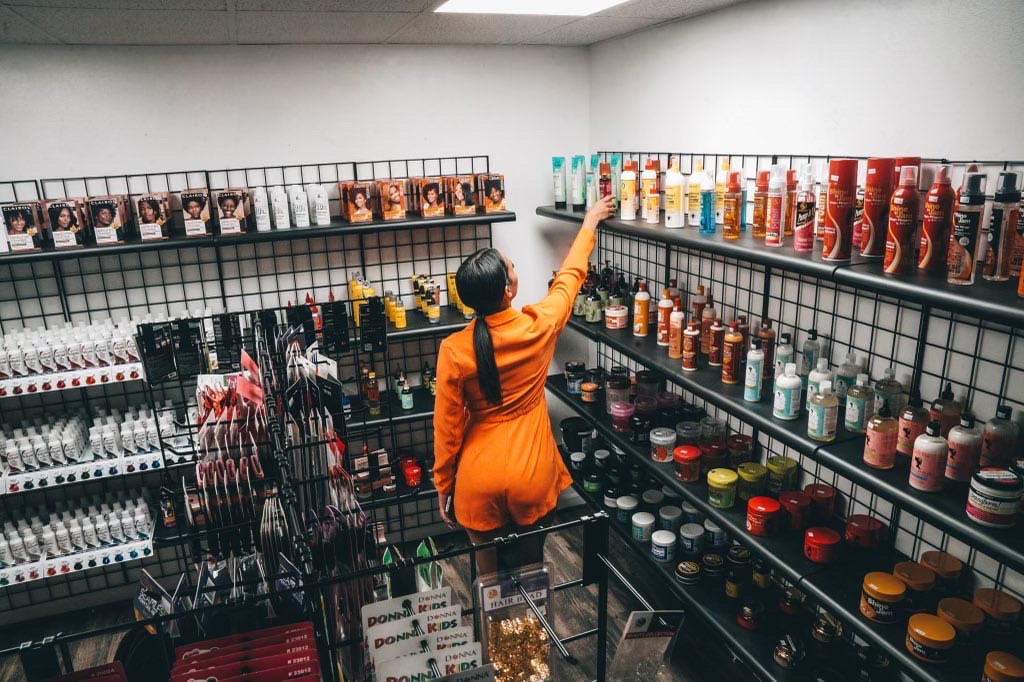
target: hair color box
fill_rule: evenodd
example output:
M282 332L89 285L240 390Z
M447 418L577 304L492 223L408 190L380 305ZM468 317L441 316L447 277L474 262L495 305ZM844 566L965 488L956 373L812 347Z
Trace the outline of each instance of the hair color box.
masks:
M169 235L170 229L170 198L168 193L160 192L139 195L132 198L132 204L141 239L145 241L166 239Z
M180 194L181 207L183 214L185 233L187 237L204 237L209 236L210 207L209 203L209 193L207 189L185 189Z
M86 200L82 198L66 198L57 200L52 200L45 203L44 217L55 248L59 249L68 248L78 248L85 244L88 231L88 225L85 220L83 209Z

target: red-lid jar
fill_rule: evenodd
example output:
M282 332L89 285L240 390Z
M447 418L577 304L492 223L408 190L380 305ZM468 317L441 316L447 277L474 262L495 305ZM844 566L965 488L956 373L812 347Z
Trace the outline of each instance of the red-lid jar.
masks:
M799 491L784 491L779 494L778 501L786 512L788 520L789 528L795 530L805 530L809 525L811 501L809 496Z
M673 455L673 460L675 464L675 476L679 481L690 483L700 481L701 465L701 449L695 446L681 445L674 448Z
M711 469L720 468L728 468L728 450L721 442L709 442L701 445L701 460L702 472L706 475Z
M765 496L757 496L749 499L747 505L746 530L753 535L761 537L771 537L776 535L780 530L782 514L782 508L778 500Z
M841 540L839 533L829 528L823 527L812 527L805 532L804 549L804 556L812 562L823 564L829 564L834 562L838 559Z
M836 499L836 489L829 485L820 483L815 483L806 485L803 492L811 498L811 517L813 522L821 524L827 523L833 517Z
M871 549L877 547L883 539L885 531L885 525L879 520L871 516L863 514L853 514L848 517L845 529L845 541L849 544L860 549Z
M726 444L729 456L730 466L734 468L742 463L752 461L753 457L753 440L749 435L743 434L734 434L727 437Z

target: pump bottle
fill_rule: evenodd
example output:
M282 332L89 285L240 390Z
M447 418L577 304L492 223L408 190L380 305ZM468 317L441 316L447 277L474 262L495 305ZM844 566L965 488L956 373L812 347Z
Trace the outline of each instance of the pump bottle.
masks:
M998 180L999 185L995 192L987 235L988 243L981 275L988 281L1007 281L1010 277L1012 260L1020 214L1021 191L1017 187L1017 174L1012 172L1000 172Z

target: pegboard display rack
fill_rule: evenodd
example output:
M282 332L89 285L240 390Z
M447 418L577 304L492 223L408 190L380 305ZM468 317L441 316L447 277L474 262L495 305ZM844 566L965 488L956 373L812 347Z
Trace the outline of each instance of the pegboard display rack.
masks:
M1020 372L1024 371L1024 348L1019 340L1024 310L1012 284L979 281L972 287L949 287L941 276L915 275L902 279L881 274L879 263L854 257L847 265L822 262L819 245L813 254L798 254L790 248L772 249L756 244L748 231L735 241L725 241L720 234L701 235L696 228L673 229L613 218L602 223L593 261L610 264L630 281L637 277L648 282L652 297L673 278L688 296L703 283L726 321L745 314L753 329L762 317L776 320L776 332L792 332L797 351L810 328L818 331L831 366L840 365L848 350L857 353L871 377L880 377L884 368L895 367L907 393L918 389L927 402L936 395L949 380L965 405L983 421L994 415L996 405L1008 404L1018 413L1024 404ZM634 338L630 330L613 331L574 317L568 325L591 341L589 363L605 367L617 364L660 371L673 389L727 420L731 429L753 435L763 454L787 454L800 462L803 482L825 482L839 491L838 516L867 512L885 521L891 530L887 551L822 569L804 559L796 538L757 539L746 533L741 513L708 509L706 514L769 560L784 578L796 584L821 606L842 618L854 640L876 645L913 678L958 680L978 673L978 659L937 668L919 663L904 648L905 622L887 628L861 618L857 608L861 580L867 570L890 570L896 561L932 548L950 552L962 559L976 587L997 587L1020 597L1024 592L1024 538L1014 530L989 529L973 523L965 514L966 490L949 488L941 493L921 493L908 486L906 465L883 473L863 466L863 435L847 433L840 423L836 440L825 445L806 437L806 417L790 423L772 418L770 403L743 402L742 387L721 384L719 367L687 372L650 338ZM708 506L704 484L683 485L673 479L671 468L652 462L648 452L612 433L603 410L584 404L564 390L564 379L551 377L548 388L624 450L701 509ZM826 157L732 155L733 170L742 165L751 197L755 172L777 162L791 165L828 161ZM719 155L622 152L642 166L646 157L661 159L661 169L667 168L669 155L679 157L684 174L702 157L708 170L716 168ZM584 214L542 205L537 215L579 224ZM1022 162L981 162L991 185L998 170L1021 170ZM751 666L763 672L763 660Z

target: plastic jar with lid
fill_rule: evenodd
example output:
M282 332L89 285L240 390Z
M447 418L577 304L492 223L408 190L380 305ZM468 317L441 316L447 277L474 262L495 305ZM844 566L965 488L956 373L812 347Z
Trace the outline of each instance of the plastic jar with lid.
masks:
M622 496L618 487L613 485L609 485L604 488L602 499L604 509L608 511L610 517L616 520L618 519L618 498Z
M598 391L599 385L595 383L587 381L583 381L580 386L581 398L583 402L590 403L596 403L598 400Z
M682 482L691 483L699 481L701 469L701 454L698 447L689 445L677 445L673 451L673 460L675 464L675 477Z
M658 410L668 410L677 411L681 402L681 398L679 394L663 390L659 390L656 396L656 405Z
M716 468L709 471L707 475L708 493L708 501L711 506L720 509L731 509L735 502L737 482L737 475L735 471L723 468Z
M761 464L754 462L742 462L735 468L738 475L737 490L737 495L740 500L748 500L754 497L764 495L767 489L767 469Z
M609 411L611 418L612 431L623 433L630 433L630 420L634 413L634 409L633 405L627 402L616 402L611 404Z
M657 512L663 505L665 500L665 495L660 489L650 488L643 491L641 498L641 508L653 514Z
M777 495L783 491L795 489L798 470L798 462L794 459L780 455L774 455L767 458L766 465L768 472L768 489L769 493Z
M700 445L701 426L698 422L684 421L676 424L677 444L681 445L694 446L696 447Z
M934 589L936 578L934 571L927 567L912 561L897 562L893 569L893 575L907 586L906 599L906 609L908 613L916 613L929 612L934 609L935 598Z
M702 524L704 520L703 516L699 510L694 505L687 501L682 501L680 505L683 513L683 523L693 523Z
M601 475L595 472L592 472L585 475L584 480L584 491L591 495L597 495L601 493L602 487L602 480Z
M859 608L861 614L867 619L877 623L886 624L896 623L901 619L903 611L902 605L905 598L906 588L904 583L891 574L882 572L870 572L864 577Z
M694 555L699 555L704 549L705 545L704 526L696 523L686 523L681 526L679 530L680 546L682 551L687 554Z
M1021 602L1006 592L989 588L979 588L973 595L972 603L985 613L985 630L991 635L1002 637L1012 634L1020 618L1022 606Z
M756 496L749 498L747 505L746 530L753 535L761 537L772 537L778 534L781 524L781 506L777 500L766 496Z
M876 548L883 539L886 527L879 519L863 514L850 514L847 519L844 536L847 544L863 550Z
M777 497L786 514L788 526L791 530L801 531L807 528L810 522L810 514L811 500L807 495L799 491L784 491Z
M725 420L710 416L705 416L700 420L701 428L701 440L702 444L709 443L717 443L724 446L726 442L728 428Z
M951 554L936 550L921 553L920 563L935 572L937 579L935 589L939 595L955 595L959 593L963 565L961 561Z
M659 373L651 370L641 370L636 373L637 384L636 387L636 393L637 397L649 397L656 400L658 393L662 390L665 381L663 376Z
M948 597L938 601L937 615L955 628L957 635L957 643L962 646L967 647L974 645L979 641L979 637L984 625L984 613L970 602L960 598Z
M726 446L728 453L729 461L729 465L734 468L743 463L752 461L753 455L753 439L749 436L745 434L731 434L726 440Z
M676 568L675 575L677 581L683 584L690 585L696 584L700 581L701 569L700 564L694 561L688 560L679 563Z
M570 454L570 469L573 477L578 478L583 475L583 472L586 466L587 456L585 452L574 452Z
M975 523L990 527L1006 528L1015 525L1024 489L1024 483L1019 475L1010 469L984 468L974 474L971 480L967 502L966 513Z
M617 498L616 502L617 508L617 521L624 526L628 526L631 522L633 514L638 511L639 503L638 499L630 495L624 495Z
M660 427L651 430L649 434L651 458L656 462L668 462L673 460L673 452L676 442L676 433L674 429Z
M674 533L678 531L682 522L682 511L680 507L673 505L666 505L658 508L658 514L657 527L661 530L668 530Z
M1002 651L991 651L986 655L981 682L1024 682L1024 661L1010 653Z
M639 413L635 413L630 419L629 441L633 443L645 443L649 442L649 435L653 425L652 419Z
M705 540L707 545L712 548L721 548L727 546L729 541L727 533L715 522L710 519L705 519L703 523L705 534Z
M821 483L813 483L805 486L803 492L809 496L811 500L811 514L812 522L820 524L827 524L833 516L836 498L836 490L832 486Z
M723 444L715 442L706 442L701 445L701 455L702 471L706 473L715 468L728 468L728 452Z
M565 363L565 376L567 384L567 389L569 393L578 395L581 391L581 385L584 381L586 368L584 363L579 361L570 361Z
M831 564L838 560L841 541L839 533L828 527L812 527L805 530L804 547L804 556L812 562L820 564Z
M655 559L660 562L669 562L674 560L676 548L676 537L673 533L663 530L659 530L652 533L652 543L651 552Z
M911 616L908 622L905 643L906 650L917 659L930 663L944 663L948 662L956 642L956 632L952 625L937 616L924 613L920 613Z
M610 305L605 310L605 324L607 329L613 330L626 329L628 326L628 309L623 305Z
M637 512L632 515L631 520L632 536L635 541L643 543L650 542L654 529L655 520L653 515L648 512Z
M586 370L584 382L589 382L597 384L599 392L604 390L606 379L606 371L601 367L596 367Z
M605 383L606 405L607 412L611 415L614 403L629 403L629 389L630 383L628 377L617 376L613 374L607 377Z
M634 403L635 413L653 420L656 414L657 408L656 398L654 396L638 395Z

